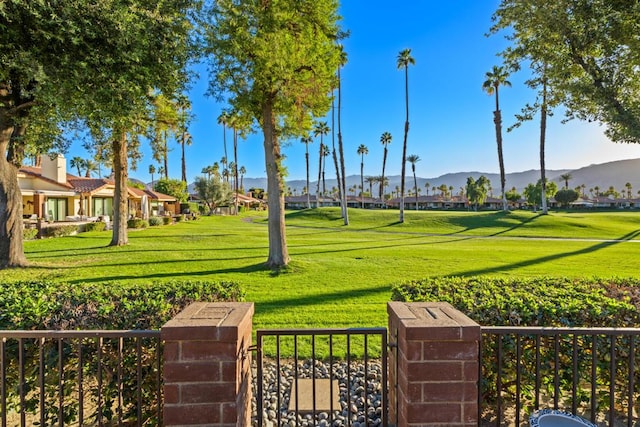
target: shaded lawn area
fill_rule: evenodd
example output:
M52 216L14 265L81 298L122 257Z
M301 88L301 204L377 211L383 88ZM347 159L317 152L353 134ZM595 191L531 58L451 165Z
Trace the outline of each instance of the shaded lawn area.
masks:
M69 237L25 242L25 252L33 267L21 270L0 271L1 281L42 278L79 283L93 283L111 281L147 283L151 280L231 280L239 282L246 290L246 300L256 302L255 327L347 327L387 325L386 303L390 298L392 284L429 276L480 275L525 277L532 276L604 277L637 275L637 261L640 257L640 212L564 213L541 216L529 213L406 212L406 224L397 224L397 211L350 211L351 226L343 227L337 208L289 212L287 235L292 262L289 268L276 272L264 268L268 246L265 214L252 212L242 217L205 217L199 220L129 232L130 244L122 248L108 247L111 232L91 232Z

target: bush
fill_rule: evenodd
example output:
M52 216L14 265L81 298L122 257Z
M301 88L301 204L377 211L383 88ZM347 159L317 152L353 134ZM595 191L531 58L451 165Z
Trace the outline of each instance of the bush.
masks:
M168 225L173 223L173 218L170 216L164 216L162 218L164 225Z
M36 228L24 228L23 231L23 240L34 240L37 238L38 234L38 229Z
M96 222L88 223L85 226L85 230L86 232L95 231L104 231L106 227L105 223L101 221Z
M158 226L163 225L163 218L153 216L149 218L149 225L152 226Z
M42 229L43 236L48 237L60 237L73 235L78 233L79 229L79 225L53 225Z
M580 327L613 327L640 326L640 279L577 279L544 277L524 279L479 277L467 278L455 277L431 278L393 285L392 290L392 299L403 301L439 301L448 302L481 325L559 326Z
M140 229L148 227L149 225L147 221L139 218L135 218L127 221L127 227L133 229Z
M179 222L181 222L185 220L186 218L184 214L180 214L182 215L177 215L175 218L176 223Z
M8 362L3 369L3 385L7 384L7 404L13 407L20 403L20 383L28 388L39 387L40 362L44 364L44 425L57 425L59 421L58 404L61 398L65 399L63 418L67 424L78 423L77 381L65 381L63 389L59 389L59 378L77 378L82 375L86 395L95 393L97 383L103 396L110 397L122 393L122 419L126 424L157 425L158 384L156 367L161 363L162 352L157 349L157 338L126 338L122 339L104 338L105 339L64 340L60 351L57 339L25 340L19 347L16 339L8 339L3 346L3 356ZM62 283L27 281L16 283L2 284L3 291L0 300L0 329L46 330L101 329L158 329L192 301L241 301L244 296L238 284L233 282L175 282L134 285L126 283ZM33 413L30 408L39 408L39 393L29 393L24 398L29 420ZM110 405L103 405L101 417L112 425L119 419ZM85 407L85 419L97 419L98 407ZM142 362L142 371L136 371L138 359ZM98 379L97 365L102 369L103 376ZM138 405L138 392L142 398L142 405ZM25 368L20 370L19 359ZM61 353L63 365L60 369Z

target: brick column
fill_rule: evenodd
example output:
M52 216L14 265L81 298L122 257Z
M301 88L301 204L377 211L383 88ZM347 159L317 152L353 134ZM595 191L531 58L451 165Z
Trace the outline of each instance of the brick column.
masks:
M390 421L400 427L453 426L477 427L478 423L478 381L480 326L447 303L428 302L417 303L389 302L388 307L390 342L398 344L389 354L389 405Z
M215 426L224 427L249 426L251 417L251 360L249 349L251 344L253 303L193 303L162 327L161 334L164 344L164 404L163 425L168 426Z

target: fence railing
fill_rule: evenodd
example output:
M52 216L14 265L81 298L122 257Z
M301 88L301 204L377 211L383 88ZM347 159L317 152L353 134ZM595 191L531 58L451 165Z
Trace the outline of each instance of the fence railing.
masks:
M0 427L12 426L51 425L159 425L162 418L162 361L160 331L139 330L121 331L37 331L12 331L0 330Z
M640 369L640 352L636 351L640 338L640 328L553 328L531 327L482 327L479 417L484 425L527 425L529 414L538 409L547 408L564 410L584 417L599 425L616 426L622 425L631 426L640 425Z

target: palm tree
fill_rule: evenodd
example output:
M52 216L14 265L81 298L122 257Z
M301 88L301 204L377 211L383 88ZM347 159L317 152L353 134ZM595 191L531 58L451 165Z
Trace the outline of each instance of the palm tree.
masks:
M223 127L223 138L224 156L225 161L228 157L227 151L226 136L226 128L229 123L230 119L230 113L227 111L223 110L217 119L217 123L222 125ZM224 164L225 162L220 162Z
M325 170L326 168L326 158L330 153L329 149L327 145L324 145L322 155L322 196L326 195Z
M314 136L320 136L319 162L318 178L316 192L316 196L317 198L316 203L316 207L320 207L320 185L322 170L323 151L324 152L323 136L328 134L330 129L328 126L327 122L317 122L314 127Z
M244 194L243 179L244 175L246 174L246 170L245 166L241 166L239 169L240 179L240 187Z
M568 189L569 183L569 182L572 178L572 177L571 173L565 173L560 176L561 180L564 180L565 184L565 189Z
M165 166L160 166L158 169L158 173L161 178L164 175L166 175L166 171L164 167Z
M156 174L156 169L155 165L151 164L150 166L149 164L149 168L148 170L151 176L151 186L153 189L154 177L155 172Z
M407 141L409 126L409 104L408 93L409 95L408 86L408 65L415 65L415 61L411 54L411 49L404 49L398 54L397 61L398 70L404 68L405 72L405 97L406 117L404 131L403 151L402 158L401 187L400 213L399 222L404 223L404 200L405 178L405 172Z
M219 180L220 178L220 166L218 162L214 162L214 163L211 167L211 175L213 175L214 179Z
M499 86L511 87L511 83L507 80L508 72L502 67L494 66L492 70L486 73L486 79L482 86L483 89L490 95L495 94L495 104L494 119L500 171L501 187L501 194L503 205L503 211L508 209L505 191L505 184L506 184L502 144L502 131L501 126L502 122L501 113L499 106Z
M599 197L600 193L599 192L600 188L599 186L595 186L594 188L596 196L597 197Z
M185 127L182 132L180 141L181 147L181 152L182 156L181 161L182 177L182 181L186 183L187 182L186 169L185 146L190 146L192 143L192 135L187 132Z
M342 139L341 126L341 68L347 63L347 55L342 45L340 45L340 60L337 72L338 105L337 123L338 131L338 140L340 163L341 185L341 192L342 198L341 202L342 214L344 221L344 225L349 225L348 213L346 195L346 181L344 155L344 147Z
M305 150L306 172L306 179L307 209L311 209L309 189L310 187L309 170L309 152L308 148L309 144L313 142L313 140L310 136L306 136L301 138L301 142L305 144Z
M411 163L412 167L412 171L414 180L414 188L416 204L416 212L418 209L418 191L415 166L416 168L416 163L421 160L419 156L415 154L414 154L407 156L407 161Z
M220 160L220 164L222 165L222 176L225 177L226 177L226 181L228 184L228 170L226 176L225 173L226 169L227 171L227 166L228 160L227 156L223 156Z
M380 183L379 198L383 199L384 189L384 185L385 179L384 181L386 162L388 151L388 144L390 144L392 140L392 136L389 132L385 132L380 136L380 141L384 147L383 158L382 173Z
M630 182L626 182L628 183L625 183L626 192L627 194L627 198L629 199L631 198L632 190L632 184Z
M430 184L431 183L427 182L425 183L426 195L427 197L429 194Z
M360 145L357 150L358 155L362 156L361 157L361 188L364 188L364 179L363 175L364 161L364 156L368 154L368 149L364 144L360 144ZM361 194L361 207L364 208L364 199L362 196L362 192Z
M370 197L374 197L372 195L372 187L373 183L379 182L379 181L378 177L370 176L369 176L365 178L365 183L366 181L369 186L369 193Z
M85 167L85 161L83 158L76 156L77 157L73 157L70 161L70 166L77 169L77 175L81 177L81 169Z
M92 172L96 172L98 169L98 163L90 159L86 159L88 160L85 160L85 176L86 178L90 178Z

